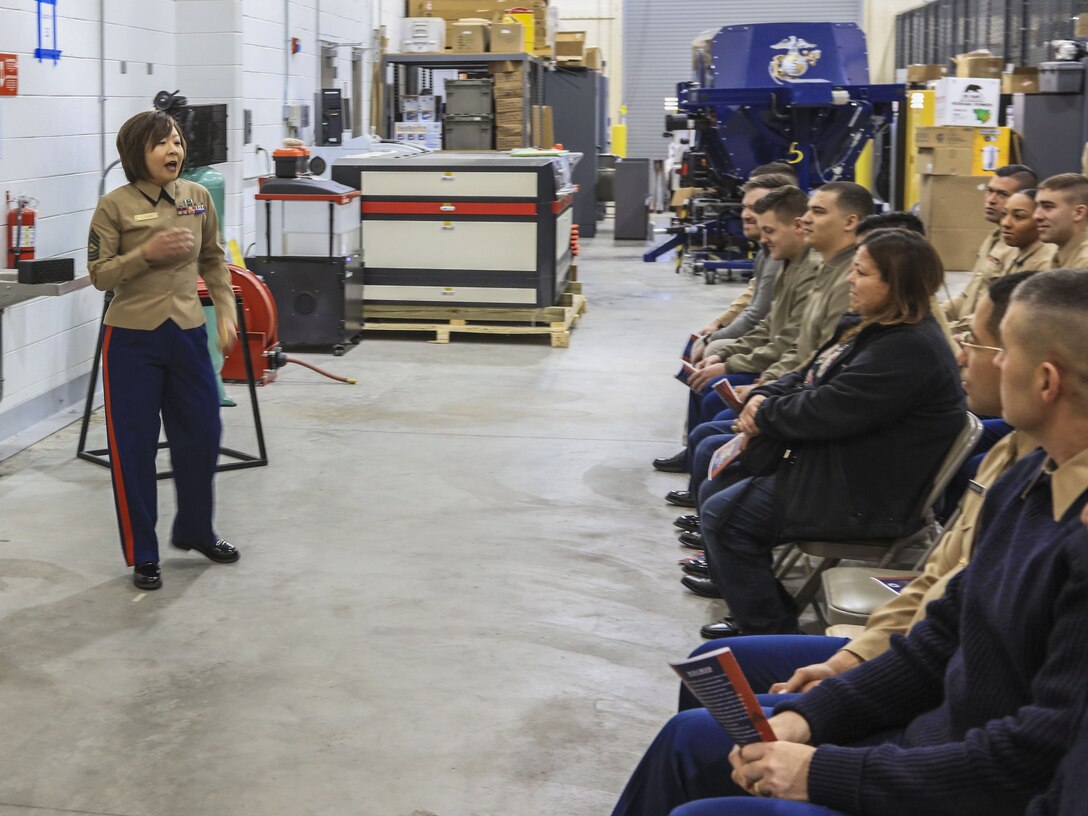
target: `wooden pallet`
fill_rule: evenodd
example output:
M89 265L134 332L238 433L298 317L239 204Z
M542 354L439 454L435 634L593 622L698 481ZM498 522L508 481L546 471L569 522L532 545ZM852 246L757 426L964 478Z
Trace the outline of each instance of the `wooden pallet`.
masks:
M449 343L451 333L506 335L549 335L552 348L569 348L571 330L587 310L587 302L580 282L571 281L556 306L540 308L441 307L419 307L373 304L364 304L364 331L424 331L436 333L433 342L441 344Z

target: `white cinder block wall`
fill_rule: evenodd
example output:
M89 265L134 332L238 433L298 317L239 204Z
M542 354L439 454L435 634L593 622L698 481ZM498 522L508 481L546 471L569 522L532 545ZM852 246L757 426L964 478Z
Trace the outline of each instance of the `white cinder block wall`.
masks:
M74 0L58 5L57 42L64 55L57 65L32 58L37 41L35 5L24 0L0 0L5 50L19 54L19 95L0 98L0 188L39 199L37 257L73 257L80 273L85 270L86 229L96 204L102 169L116 158L114 143L118 126L132 114L148 108L156 91L178 89L194 104L228 104L228 163L218 166L227 183L226 212L222 214L227 239L236 238L243 250L254 240L256 176L267 172L267 159L255 151L258 145L271 152L284 138L283 100L311 105L318 86L318 40L372 44L374 28L383 26L394 43L403 13L403 0ZM59 298L41 298L5 309L0 317L0 361L3 379L0 400L0 455L32 441L51 428L57 414L83 406L102 302L101 293L87 289ZM351 48L338 49L338 86L349 92L351 77ZM253 110L253 143L243 146L243 110ZM107 174L107 191L126 182L119 166ZM301 53L284 58L290 37L300 39ZM369 69L364 92L364 123L369 117ZM312 142L312 125L301 136Z

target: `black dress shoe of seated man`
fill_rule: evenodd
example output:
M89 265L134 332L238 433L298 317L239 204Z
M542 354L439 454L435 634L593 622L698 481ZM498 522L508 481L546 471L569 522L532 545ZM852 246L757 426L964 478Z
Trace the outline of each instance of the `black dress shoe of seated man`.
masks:
M133 576L133 582L136 587L142 590L155 590L162 587L161 571L158 562L143 562L135 566Z
M694 514L685 514L677 517L672 524L679 529L691 532L700 532L700 524L698 515Z
M699 557L686 560L681 566L683 571L690 575L705 577L709 577L709 568L705 557Z
M238 549L224 539L217 539L213 544L205 545L186 545L175 540L171 542L175 548L183 550L194 550L204 555L209 559L218 563L230 563L238 561L240 557L240 553Z
M706 639L712 639L733 637L745 635L743 631L737 622L731 616L725 616L719 621L702 626L700 630L701 636Z
M658 458L653 460L653 466L656 470L664 472L682 473L687 472L688 469L686 460L687 456L687 452L685 448L678 453L670 457L664 458Z
M718 589L714 583L710 578L705 578L692 575L684 575L681 579L681 584L695 594L705 598L721 599L721 595Z
M692 508L696 506L695 494L687 490L677 490L669 492L664 499L669 503L676 506Z
M684 546L693 549L704 549L704 539L700 532L684 531L679 534L678 539Z

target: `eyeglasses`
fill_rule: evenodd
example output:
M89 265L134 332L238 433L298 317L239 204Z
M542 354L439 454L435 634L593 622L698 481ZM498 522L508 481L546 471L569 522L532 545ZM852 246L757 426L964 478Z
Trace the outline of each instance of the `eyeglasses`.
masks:
M988 351L996 353L1002 352L1003 348L984 345L978 343L974 334L969 330L964 332L953 335L953 339L962 347L971 349L977 351Z

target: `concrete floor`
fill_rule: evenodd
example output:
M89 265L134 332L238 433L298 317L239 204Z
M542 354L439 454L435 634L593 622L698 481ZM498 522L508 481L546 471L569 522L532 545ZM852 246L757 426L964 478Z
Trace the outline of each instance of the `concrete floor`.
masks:
M567 349L550 349L544 340L455 337L449 346L426 343L423 335L372 335L346 356L308 358L360 381L349 388L291 366L260 397L272 465L219 475L217 528L244 551L238 565L216 566L196 555L165 551L163 590L145 595L135 591L119 554L108 471L74 459L78 426L71 426L0 465L0 815L75 813L127 816L348 816L606 815L648 740L674 707L676 683L666 663L699 642L698 626L723 613L723 607L681 590L671 509L660 498L684 479L651 470L650 459L678 451L685 390L672 379L687 331L706 322L742 288L674 274L671 264L641 264L641 245L613 243L606 231L584 245L581 268L590 307ZM251 415L244 406L225 411L228 446L253 450ZM168 530L174 499L168 481L160 489L160 535ZM104 441L100 411L90 444Z

